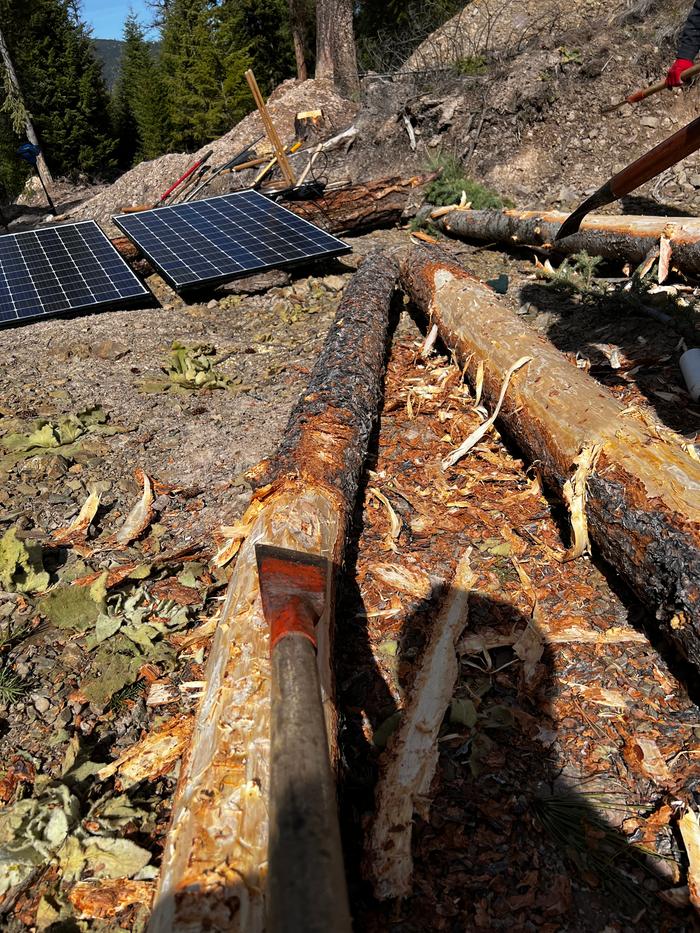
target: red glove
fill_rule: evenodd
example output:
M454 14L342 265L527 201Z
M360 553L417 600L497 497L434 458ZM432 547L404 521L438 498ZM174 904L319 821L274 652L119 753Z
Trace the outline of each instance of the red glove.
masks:
M666 85L669 87L680 87L683 83L681 79L681 74L693 65L693 61L679 58L672 65L668 72L666 80Z

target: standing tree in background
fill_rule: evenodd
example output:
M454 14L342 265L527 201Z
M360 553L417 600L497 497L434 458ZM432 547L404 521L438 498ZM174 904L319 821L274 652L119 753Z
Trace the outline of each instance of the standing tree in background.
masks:
M162 27L161 64L168 104L171 127L170 141L172 148L192 150L221 135L228 128L228 104L224 91L226 79L225 54L219 41L219 10L214 0L172 0L162 11Z
M347 97L354 97L359 91L359 81L354 36L352 0L317 0L316 6L317 12L316 22L317 34L316 57L316 78L332 80L340 93Z
M312 48L312 42L314 35L314 10L312 0L288 0L289 15L297 72L297 78L302 81L307 80L309 73L309 62L313 59Z
M119 78L115 87L113 101L116 128L119 141L119 162L121 167L129 167L139 160L156 158L166 151L170 133L166 93L158 64L154 59L137 16L132 12L127 17L124 28L124 45Z
M0 0L0 19L8 49L16 70L27 110L31 113L49 167L57 174L74 175L79 172L95 175L109 174L115 167L115 141L111 119L109 96L87 32L77 15L74 2L67 0Z

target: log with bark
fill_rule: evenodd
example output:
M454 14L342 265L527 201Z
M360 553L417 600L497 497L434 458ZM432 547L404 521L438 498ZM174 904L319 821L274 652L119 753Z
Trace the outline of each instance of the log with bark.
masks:
M444 232L457 237L489 242L502 242L521 246L528 245L554 248L558 253L575 254L582 251L610 260L640 264L663 237L670 240L673 265L686 272L700 273L700 219L689 217L674 217L589 215L582 223L580 232L555 243L554 239L567 214L554 211L545 212L510 210L501 211L453 209L448 212L436 211L434 221Z
M254 497L244 519L250 530L240 551L212 645L205 674L206 684L197 714L192 741L179 778L150 933L192 929L263 930L268 834L270 699L269 641L258 588L255 544L264 543L323 556L337 568L342 562L346 531L354 507L361 470L381 395L390 305L398 274L397 257L384 253L368 258L347 288L308 387L292 413L277 454L253 471ZM333 602L332 591L317 631L319 671L330 744L335 748L336 732L331 665Z
M507 374L524 357L532 358L512 374L500 415L500 425L514 438L527 458L537 465L548 485L570 503L572 516L579 515L579 537L584 549L588 532L606 561L617 570L645 603L654 608L663 631L700 670L700 464L693 448L640 409L624 409L609 391L567 361L564 356L500 302L492 291L439 251L415 247L403 261L401 277L406 292L437 326L447 346L455 350L472 384L483 364L483 397L493 409Z
M439 173L435 172L406 178L394 176L325 192L321 198L307 201L294 201L284 204L294 213L334 234L346 232L359 233L374 229L390 227L399 223L408 205L410 197L415 190L435 179Z

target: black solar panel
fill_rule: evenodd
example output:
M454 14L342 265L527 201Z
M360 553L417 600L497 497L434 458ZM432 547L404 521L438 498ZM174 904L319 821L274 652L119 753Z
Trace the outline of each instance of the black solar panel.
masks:
M349 252L349 246L256 191L249 190L193 202L114 217L114 222L141 250L163 277L176 289L221 282L256 271L298 262L302 260Z
M148 289L142 284L95 222L86 221L78 223L0 236L0 324L69 311L98 308L109 305L125 304L151 295Z

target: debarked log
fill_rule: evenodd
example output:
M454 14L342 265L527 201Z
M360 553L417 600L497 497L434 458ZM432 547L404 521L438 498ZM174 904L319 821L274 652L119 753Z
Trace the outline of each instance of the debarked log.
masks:
M513 245L551 247L558 253L574 254L584 251L592 255L623 263L640 264L663 236L670 241L673 265L686 272L700 273L700 219L691 217L676 217L589 215L582 223L580 232L555 243L554 238L568 214L554 211L543 212L511 210L498 211L488 210L478 211L455 209L434 220L442 230L452 236L489 242L504 242Z
M325 192L320 198L306 201L292 201L284 204L293 212L333 234L348 232L357 233L379 228L391 227L399 223L415 190L435 179L439 173L435 172L406 178L394 176Z
M516 442L553 490L567 500L578 487L580 508L589 535L607 562L620 573L644 603L655 610L662 628L694 665L700 670L700 466L686 442L640 409L624 409L611 393L569 362L553 345L533 332L486 287L439 251L414 248L402 263L402 284L416 304L435 322L446 345L455 350L472 385L483 362L483 396L493 409L505 376L516 360L532 358L512 375L498 422Z
M271 697L268 629L263 617L254 545L264 543L323 556L337 568L342 562L346 531L354 507L359 479L381 396L390 306L398 275L398 258L385 253L369 257L349 284L307 387L292 413L277 454L253 471L254 496L245 518L251 528L240 551L211 648L190 748L183 761L150 929L152 933L209 929L256 933L264 928L264 898L268 850L268 807ZM330 743L336 742L331 665L333 580L325 610L317 628L319 673Z

